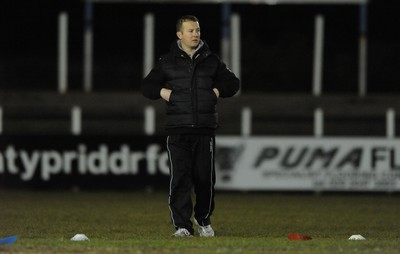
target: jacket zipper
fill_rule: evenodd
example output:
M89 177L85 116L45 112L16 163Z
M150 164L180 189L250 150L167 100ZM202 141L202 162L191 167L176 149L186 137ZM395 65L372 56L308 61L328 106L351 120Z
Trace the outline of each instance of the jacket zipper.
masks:
M192 72L191 81L192 97L193 95L192 103L194 122L192 126L193 127L198 125L198 101L197 88L197 84L194 78L195 76L195 70L197 66L196 60L200 55L201 54L197 54L194 58L195 59L190 59L191 63L191 70Z
M198 122L197 113L197 91L194 77L195 65L194 60L192 59L188 60L190 61L191 79L191 90L192 102L191 100L192 106L192 110L193 118L192 127L194 127L196 126Z

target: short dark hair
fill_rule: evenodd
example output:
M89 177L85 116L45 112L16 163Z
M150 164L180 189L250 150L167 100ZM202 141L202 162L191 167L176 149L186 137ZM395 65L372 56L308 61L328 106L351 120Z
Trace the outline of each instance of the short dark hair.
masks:
M183 21L184 22L190 21L197 22L199 21L198 18L192 15L185 15L183 16L177 20L176 27L176 32L181 31Z

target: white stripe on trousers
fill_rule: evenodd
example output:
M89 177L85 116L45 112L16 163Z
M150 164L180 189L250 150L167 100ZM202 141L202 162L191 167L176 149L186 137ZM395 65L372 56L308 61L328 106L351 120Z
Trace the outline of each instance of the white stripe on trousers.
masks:
M177 227L175 223L174 217L173 216L173 212L170 205L171 201L172 187L172 181L174 176L173 173L173 167L171 155L169 147L169 135L167 138L167 148L170 160L170 183L169 192L168 205L169 207L171 220L174 227Z
M211 137L210 144L210 151L211 155L210 162L210 182L211 180L210 193L209 209L208 213L205 218L208 218L210 214L212 205L213 195L213 183L214 185L213 179L214 163L213 165L214 153L214 139L215 138ZM203 226L205 226L204 224Z

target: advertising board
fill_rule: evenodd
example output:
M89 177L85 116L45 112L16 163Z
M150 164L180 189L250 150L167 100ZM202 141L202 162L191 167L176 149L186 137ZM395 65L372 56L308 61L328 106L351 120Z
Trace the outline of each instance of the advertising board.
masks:
M216 188L220 190L295 191L384 191L391 192L400 190L400 140L380 138L354 138L272 137L262 136L258 137L218 136L216 140L216 153L215 160L217 181ZM165 137L150 137L146 136L130 137L52 137L46 136L38 137L2 136L0 146L0 187L10 188L23 187L48 188L124 189L159 188L168 189L169 169L168 154L165 147Z

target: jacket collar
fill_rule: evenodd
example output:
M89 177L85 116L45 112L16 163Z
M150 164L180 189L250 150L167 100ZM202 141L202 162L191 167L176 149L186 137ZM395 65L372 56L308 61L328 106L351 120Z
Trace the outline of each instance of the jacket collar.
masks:
M190 57L193 57L196 53L198 51L203 47L204 43L201 39L200 42L196 49L194 50L192 56ZM178 40L176 41L178 46L180 50L184 51L181 44L181 40Z
M175 55L184 56L188 56L186 52L181 48L180 40L177 40L173 42L171 46L171 50ZM198 47L196 49L193 54L193 56L209 50L209 48L206 42L202 40L201 40Z

